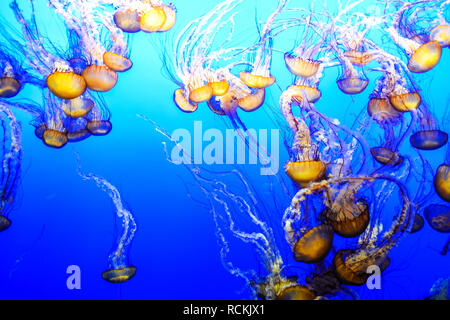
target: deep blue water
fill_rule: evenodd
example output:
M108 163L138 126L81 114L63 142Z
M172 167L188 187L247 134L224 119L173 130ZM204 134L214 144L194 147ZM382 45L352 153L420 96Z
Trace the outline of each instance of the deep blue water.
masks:
M226 129L224 122L203 105L193 114L183 114L173 105L172 94L177 87L162 74L160 53L166 50L162 37L169 41L192 19L206 12L220 1L179 0L174 2L178 10L178 20L175 28L165 35L140 33L132 36L132 58L134 65L130 71L120 75L117 87L103 95L112 114L113 131L105 137L92 137L82 142L57 150L46 147L36 137L28 115L17 111L17 115L23 123L24 171L14 209L10 215L13 224L9 230L0 234L0 299L241 299L250 297L243 281L228 273L221 264L213 220L208 212L189 199L184 182L188 171L167 162L161 142L165 140L150 124L136 115L141 114L149 117L169 132L179 128L193 129L193 121L202 120L204 128ZM392 264L383 277L382 290L370 291L364 288L359 291L362 298L386 298L423 299L437 279L449 277L450 257L439 254L449 235L436 233L426 223L424 229L403 239L391 255ZM113 243L115 219L112 205L108 196L91 182L81 180L76 171L75 150L81 155L83 170L103 176L120 190L123 199L135 215L138 228L130 253L130 260L138 269L136 276L128 282L120 285L107 283L100 276L107 267L107 258ZM368 96L373 89L374 80L363 94L354 97L344 96L336 86L337 72L329 71L321 82L322 98L317 106L320 111L339 118L366 107ZM435 114L441 119L449 102L448 79L450 68L450 52L447 48L438 67L424 75L416 76ZM276 110L280 91L275 87L270 90L266 105L256 112L242 115L249 128L276 128L266 112L270 107ZM38 21L43 33L58 38L65 33L60 21L53 21L53 13L42 0L37 7ZM291 83L291 78L285 68L281 53L275 52L272 72L283 89ZM79 265L82 273L81 290L68 290L66 286L66 268L70 265ZM444 149L425 153L434 169L444 160ZM236 245L233 254L233 262L248 264L252 258ZM276 1L257 1L259 15L267 16ZM0 3L0 14L13 24L13 16L5 0ZM39 101L39 91L28 86L20 95ZM252 30L255 20L246 18L244 14L236 20L247 26L240 30ZM291 48L290 39L275 40L275 47L283 51ZM275 213L272 226L280 228L279 219L280 213ZM243 32L238 37L254 40L255 34ZM286 151L281 151L281 164L287 159ZM257 186L264 187L255 176L253 181ZM302 5L310 1L294 1ZM433 202L441 202L436 195ZM245 14L254 16L254 10ZM247 166L238 166L244 172Z

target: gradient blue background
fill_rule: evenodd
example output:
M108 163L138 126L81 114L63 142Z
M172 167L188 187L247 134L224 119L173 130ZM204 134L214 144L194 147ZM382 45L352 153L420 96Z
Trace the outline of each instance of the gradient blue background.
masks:
M132 36L132 58L134 65L130 71L120 75L118 85L104 96L112 113L113 130L107 137L91 137L85 141L56 150L46 147L35 136L28 116L20 112L15 112L23 122L24 172L15 209L10 215L13 225L7 232L0 233L0 299L67 299L240 299L249 297L242 281L226 272L221 263L212 219L209 213L188 199L185 186L180 178L186 171L167 162L161 144L164 139L151 125L135 115L142 114L151 118L171 133L176 128L193 129L194 120L202 120L204 129L211 128L225 129L224 122L202 105L195 114L183 114L173 105L172 96L176 86L162 75L159 55L164 50L162 36L171 41L187 22L205 13L220 1L180 0L174 1L178 11L178 20L175 28L165 35L140 33ZM392 254L392 265L383 276L383 290L371 291L360 289L361 298L390 298L423 299L437 278L449 276L450 257L439 254L448 236L434 231L426 224L421 232L408 236ZM101 279L101 273L107 266L107 257L113 243L114 213L109 197L90 182L83 181L76 173L75 149L81 155L84 171L102 175L120 189L123 198L135 214L138 228L130 254L131 261L139 270L131 281L120 285L108 283ZM341 94L336 85L337 70L329 70L320 84L324 96L317 105L320 110L340 119L365 108L375 82L362 94L354 98ZM449 101L448 78L450 67L450 53L447 48L438 67L425 75L417 76L423 86L423 93L440 120ZM278 1L253 1L236 18L240 27L235 36L249 43L255 39L254 8L257 3L258 16L266 18ZM38 1L37 12L40 29L52 39L62 39L65 30L43 0ZM276 110L280 91L273 88L265 106L256 112L241 115L250 128L275 128L266 113L270 106ZM82 290L71 290L66 289L66 268L73 264L81 266L82 275ZM273 70L281 87L285 88L292 80L284 65L282 54L275 52ZM435 169L444 160L444 149L425 153ZM281 38L274 42L277 49L286 50L293 48L293 37ZM6 0L0 2L0 14L10 22L14 21ZM39 93L28 86L20 96L39 99ZM235 264L249 258L238 250L233 255ZM310 1L292 0L291 6L306 6ZM274 219L273 226L280 227L279 220ZM25 9L27 1L18 1ZM288 158L283 151L282 163ZM374 4L367 1L367 8Z

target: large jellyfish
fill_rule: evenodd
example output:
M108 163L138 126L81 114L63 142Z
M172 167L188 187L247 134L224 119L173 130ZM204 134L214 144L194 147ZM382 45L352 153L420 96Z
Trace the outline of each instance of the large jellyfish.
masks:
M99 188L108 194L112 201L115 209L117 218L121 220L121 233L115 244L115 248L108 257L108 269L102 273L102 278L107 281L113 283L122 283L131 279L136 273L136 267L135 267L129 263L128 253L134 237L137 227L133 214L124 205L120 194L116 187L102 177L91 173L83 173L81 170L81 164L79 155L76 153L78 162L78 173L83 180L93 180Z
M0 232L9 228L11 224L11 220L8 217L15 199L16 193L21 176L22 152L21 132L22 133L21 125L16 118L14 114L11 110L11 104L0 101L0 118L2 133L2 155L1 178L0 217Z

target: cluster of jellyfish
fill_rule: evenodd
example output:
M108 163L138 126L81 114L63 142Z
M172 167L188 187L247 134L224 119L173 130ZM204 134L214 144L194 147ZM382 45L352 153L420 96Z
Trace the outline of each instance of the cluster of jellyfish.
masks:
M243 279L254 298L299 300L332 298L342 294L357 298L357 293L351 288L364 285L369 279L369 269L375 265L382 272L390 267L390 253L404 237L420 231L426 222L437 232L450 233L450 148L448 142L449 113L440 121L427 101L422 97L416 76L437 68L446 48L450 46L449 0L422 0L414 2L387 0L377 4L379 11L369 14L362 12L363 0L339 1L337 12L311 1L308 8L295 7L295 0L273 0L274 11L258 23L254 42L235 45L236 22L245 0L224 0L204 15L191 21L178 32L173 43L166 43L162 66L177 87L173 94L174 105L184 113L193 113L203 104L239 132L248 149L262 157L272 157L249 132L239 113L254 113L265 105L282 130L289 158L282 173L268 176L271 197L237 168L227 172L219 172L191 165L190 154L168 133L146 116L140 116L156 126L158 132L178 147L187 161L185 166L200 191L201 199L193 199L210 211L214 220L224 266L233 274ZM176 23L177 12L174 6L158 0L47 0L49 7L65 22L66 46L62 47L39 31L33 0L29 1L32 13L27 18L17 0L11 0L10 7L20 28L18 30L0 20L2 43L0 47L0 119L3 131L2 191L0 213L0 231L7 230L12 223L8 216L19 183L22 152L21 126L11 110L19 109L31 115L36 136L47 146L57 149L93 136L105 136L112 130L111 115L102 94L115 88L120 74L133 67L128 40L137 32L158 33L170 31ZM79 175L85 180L91 180L111 198L122 229L109 259L109 268L102 275L105 280L114 283L126 282L136 274L136 268L128 261L128 252L137 228L133 214L124 206L118 189L101 176L81 172L81 161L77 153ZM343 95L354 96L365 92L369 85L368 72L379 77L365 107L350 127L320 111L321 79L331 69L340 70L336 85ZM230 259L231 242L229 237L253 246L264 274L245 269ZM293 81L283 90L272 71L272 59L280 52ZM21 89L28 84L42 91L42 100L38 103L20 98ZM445 158L439 168L432 168L425 153L447 147ZM276 40L289 33L296 34L292 50L287 51L276 48ZM432 289L430 298L448 296L448 280L442 280ZM277 89L281 90L278 107L270 108L266 97ZM450 247L450 238L441 253L445 255ZM404 152L407 143L412 151ZM395 49L388 51L386 43Z
M17 188L20 182L22 152L21 137L21 125L16 119L12 109L18 109L32 116L32 124L35 128L35 135L48 147L59 149L70 143L82 141L92 136L106 136L112 129L111 114L101 94L111 90L116 86L120 74L132 68L133 63L130 58L129 38L131 34L140 31L151 33L159 33L169 31L176 23L176 12L175 7L157 0L94 0L48 0L47 4L64 23L64 29L67 33L65 46L40 32L36 17L35 0L29 1L30 16L26 16L18 1L12 0L9 5L18 25L17 29L3 19L0 22L1 43L0 48L0 119L2 123L3 135L1 188L0 231L6 230L12 225L8 215L11 210ZM125 282L135 276L136 268L130 265L128 259L128 249L133 239L136 227L132 213L123 206L119 191L105 179L95 175L82 173L80 168L79 173L84 180L92 180L110 196L116 209L117 217L122 220L122 231L114 250L109 257L109 269L103 273L103 279L113 283ZM20 94L25 85L35 86L42 95L42 100L38 102L31 101Z
M364 1L339 2L338 11L332 12L313 1L308 9L295 7L295 1L281 0L273 1L274 10L267 18L257 22L257 40L247 45L233 45L233 34L239 34L235 21L244 0L227 0L220 3L205 15L190 22L179 34L175 42L172 57L163 61L166 70L177 87L173 95L174 103L182 112L193 113L204 103L215 114L223 117L240 132L249 149L265 157L270 157L267 151L260 148L239 116L239 112L254 112L269 102L265 102L267 91L276 83L281 92L278 109L268 109L269 114L282 114L285 123L276 122L284 132L289 159L284 166L285 174L275 174L270 179L271 192L265 195L238 170L213 175L211 170L191 165L190 154L167 132L145 116L140 116L150 122L187 158L186 165L203 197L193 200L209 209L214 219L224 265L232 274L243 278L254 298L299 300L308 299L327 299L345 293L356 299L357 293L350 288L366 285L371 273L367 271L375 265L381 273L390 266L390 253L407 234L419 232L427 221L431 228L440 233L450 233L450 149L447 145L450 116L448 109L441 122L422 95L416 77L438 67L445 48L450 47L449 0L409 1L384 1L375 15L359 10ZM368 88L369 80L366 71L379 76L367 103L352 126L347 126L323 113L317 107L323 94L319 87L324 74L331 68L339 68L339 76L335 83L343 95L353 96L361 94ZM263 267L265 274L241 268L229 257L231 243L237 239L251 244L260 258L259 267ZM283 90L271 71L273 52L282 52L286 68L295 80ZM297 40L292 50L285 52L275 47L275 40L292 30ZM444 162L436 169L429 164L427 152L447 147ZM446 255L450 244L450 237L441 253ZM291 253L287 257L282 254L286 245ZM275 213L287 207L277 220ZM302 266L310 272L297 272ZM377 32L384 35L370 37ZM384 49L390 45L394 50Z

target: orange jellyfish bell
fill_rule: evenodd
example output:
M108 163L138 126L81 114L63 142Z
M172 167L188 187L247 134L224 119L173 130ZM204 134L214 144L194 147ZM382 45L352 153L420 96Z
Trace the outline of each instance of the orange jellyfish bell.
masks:
M350 63L351 63L356 66L362 67L367 65L368 64L373 60L373 55L364 51L354 50L349 50L344 52L344 56L349 59Z
M265 98L265 89L257 89L259 90L255 90L255 92L237 100L237 103L240 109L247 112L252 112L258 109L264 104Z
M298 300L296 301L312 300L316 299L316 297L315 293L306 287L304 286L298 285L294 285L296 286L291 286L286 288L277 296L277 300Z
M318 72L321 62L321 61L312 60L308 59L304 59L300 57L296 57L289 53L285 53L284 57L286 65L289 71L293 74L300 77L307 78L314 76Z
M176 10L171 6L163 5L162 8L164 11L166 18L164 24L159 28L158 32L164 32L169 31L173 27L176 22Z
M128 70L132 67L133 64L130 59L127 58L123 56L108 51L104 53L103 57L103 61L106 66L113 70L117 72L124 72Z
M349 250L343 249L345 250L339 250L336 254L333 260L333 266L336 274L341 282L348 285L358 286L362 286L366 283L369 276L366 272L366 270L358 270L358 268L353 269L349 267L346 263L346 255L353 252L353 250Z
M296 243L294 247L294 259L300 262L311 263L316 263L322 261L328 254L332 247L333 237L333 230L331 226L327 225L320 225L311 229L302 236Z
M319 89L312 87L301 85L292 85L286 89L293 93L293 98L295 102L301 104L303 99L305 94L308 102L313 103L317 102L321 97L321 92Z
M193 112L197 110L198 106L197 104L193 104L188 101L185 96L185 92L184 89L178 88L180 89L175 90L174 94L173 99L176 105L180 110L184 112L189 113Z
M85 116L90 112L94 105L93 101L89 99L85 99L81 97L80 97L66 101L62 104L62 108L64 112L68 117L73 118L80 118Z
M194 89L190 91L189 95L189 99L191 103L196 104L208 101L213 95L213 90L210 84L209 83L205 85Z
M423 150L432 150L439 149L447 143L448 139L448 134L440 130L422 130L417 132L410 137L410 142L412 146L418 149Z
M369 211L369 207L365 201L361 200L355 203L350 205L346 204L340 207L336 212L330 209L326 209L326 214L327 220L331 225L335 233L343 237L348 238L353 238L358 236L362 234L366 229L369 223L370 219Z
M127 9L129 10L121 10L117 11L114 15L114 21L117 27L123 31L129 33L135 33L141 30L140 23L140 14L135 10Z
M0 216L0 232L7 230L10 226L11 225L11 221L7 218L1 215Z
M353 95L361 93L365 90L368 85L369 81L367 78L357 77L344 77L342 78L337 80L337 84L340 90L346 94Z
M16 96L19 92L22 86L18 80L12 77L4 77L0 78L0 97L3 98L10 98Z
M167 18L164 9L161 7L153 7L141 14L140 23L140 29L145 32L156 32L160 30L164 25L165 23Z
M222 96L226 94L228 92L229 88L229 83L225 80L221 81L213 82L212 81L210 85L212 89L212 95L215 96Z
M434 178L434 186L437 193L442 199L448 202L450 202L450 165L444 164L438 168Z
M418 73L423 73L428 71L434 68L439 62L441 58L442 52L442 48L438 41L431 41L426 43L421 46L412 54L408 63L408 68L411 72Z
M445 48L450 46L450 25L440 25L436 27L430 32L430 40L439 42L442 48Z
M110 121L108 120L92 120L88 122L86 126L87 129L90 133L91 134L95 136L103 136L109 134L109 133L112 129L112 125Z
M42 139L43 141L47 146L55 148L61 148L65 146L67 144L68 140L67 134L63 132L58 131L58 130L51 129L47 129L43 132Z
M82 74L86 82L88 88L94 91L101 92L105 92L111 90L117 84L118 76L116 72L112 70L105 66L101 66L93 64L87 67L83 70Z
M398 111L403 112L407 112L412 111L418 108L421 102L421 98L419 94L416 92L412 92L408 93L400 94L390 96L389 99L393 107Z
M368 105L368 112L371 117L376 121L381 122L391 121L400 117L401 113L394 109L389 100L385 98L370 98Z
M86 90L87 85L85 79L81 76L72 72L63 72L55 71L47 77L46 82L47 86L52 93L59 98L68 100L76 98L82 95Z
M303 184L307 184L311 182L316 181L322 178L325 173L326 169L326 164L319 160L314 160L312 161L304 161L288 162L285 167L285 170L288 176L295 182L301 185Z
M271 76L261 76L252 74L249 72L245 71L241 71L239 75L241 80L249 87L255 89L263 89L270 86L274 84L275 80L275 78Z
M102 273L102 278L107 281L111 283L122 283L127 281L131 279L136 273L136 268L133 266L129 267L125 267L120 269L111 269L106 271Z
M396 166L404 162L404 158L397 153L390 150L384 147L374 147L370 150L373 157L377 162L381 164L386 165Z

